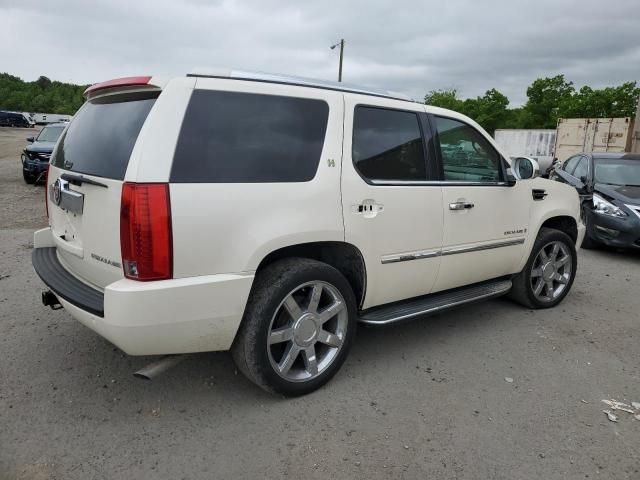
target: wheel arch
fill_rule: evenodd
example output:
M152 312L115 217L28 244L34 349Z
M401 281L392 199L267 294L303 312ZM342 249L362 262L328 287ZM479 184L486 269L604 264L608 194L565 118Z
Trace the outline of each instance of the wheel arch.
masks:
M541 224L536 234L537 235L542 228L552 228L564 232L571 238L575 245L578 239L578 232L577 223L574 217L567 215L557 215L559 216L554 216L547 219Z
M356 302L359 308L363 305L366 292L366 267L363 255L357 247L347 242L331 241L321 241L289 245L276 249L265 256L260 262L256 270L256 274L262 269L278 260L295 257L313 259L327 264L335 268L342 273L350 284L356 298Z
M518 273L525 265L531 254L535 242L542 228L552 228L561 231L569 236L576 247L579 248L580 236L580 232L578 224L579 210L575 215L570 209L565 206L560 206L563 208L554 208L546 211L534 210L530 224L528 234L525 243L525 248L517 270Z

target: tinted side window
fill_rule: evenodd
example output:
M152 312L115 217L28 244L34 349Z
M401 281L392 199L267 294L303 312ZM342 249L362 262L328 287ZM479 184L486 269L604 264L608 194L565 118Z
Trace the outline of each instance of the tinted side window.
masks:
M588 172L588 159L585 157L581 157L572 175L577 178L579 179L583 176L586 176Z
M435 121L438 134L445 181L497 182L501 180L501 159L500 155L481 133L474 128L462 122L448 118L435 116Z
M400 111L371 107L364 107L360 106L355 108L353 131L352 156L355 167L365 178L375 180L426 180L426 164L422 137L417 114L412 112Z
M194 90L185 115L176 149L171 174L171 182L194 183L246 183L269 182L302 182L311 180L316 174L322 151L327 125L329 109L327 103L321 100L270 95L204 90Z
M581 157L580 155L577 155L566 160L563 166L563 170L564 170L569 174L573 174L573 172L578 162Z

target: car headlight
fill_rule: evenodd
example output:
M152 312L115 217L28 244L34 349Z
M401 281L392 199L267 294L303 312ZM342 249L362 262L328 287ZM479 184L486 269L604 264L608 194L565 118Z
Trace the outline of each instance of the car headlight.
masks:
M618 207L596 194L593 194L593 199L594 211L599 214L611 216L619 218L623 218L627 216L627 213L622 210Z

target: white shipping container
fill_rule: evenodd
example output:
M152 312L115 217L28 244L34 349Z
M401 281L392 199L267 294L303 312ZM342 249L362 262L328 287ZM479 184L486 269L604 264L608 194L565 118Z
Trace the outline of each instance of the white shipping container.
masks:
M537 160L543 173L549 168L552 162L556 138L556 130L550 129L496 129L494 135L496 142L510 157L517 157L522 156L531 157Z
M64 114L40 113L34 113L32 116L37 124L46 124L51 123L66 122L71 120L72 116Z
M555 155L561 163L574 154L582 152L630 152L633 135L633 119L629 117L622 118L591 118L559 119L557 129Z
M635 117L636 121L634 123L634 127L632 131L631 147L630 152L635 153L640 153L640 100L639 100Z

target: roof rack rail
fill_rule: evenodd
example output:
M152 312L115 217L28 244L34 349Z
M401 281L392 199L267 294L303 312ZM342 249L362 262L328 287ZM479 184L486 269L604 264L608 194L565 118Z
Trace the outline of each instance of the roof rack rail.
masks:
M368 95L405 101L416 102L410 97L400 93L382 90L378 90L346 83L306 78L302 77L255 72L238 70L212 69L195 69L197 70L187 74L187 77L217 78L283 84L338 91Z

